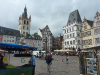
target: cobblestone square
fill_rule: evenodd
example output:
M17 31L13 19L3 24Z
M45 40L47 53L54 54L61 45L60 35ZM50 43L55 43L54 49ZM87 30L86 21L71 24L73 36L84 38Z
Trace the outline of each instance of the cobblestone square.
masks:
M51 67L51 71L50 74L47 70L47 65L45 60L37 58L36 60L36 64L35 75L79 75L79 57L77 56L69 56L69 64L65 64L67 63L65 62L66 56L60 56L59 54L58 58L56 55L53 55L54 61L53 59ZM31 57L13 57L13 54L10 54L10 64L11 64L15 66L21 66L22 65L27 64ZM25 60L25 62L23 63L21 63L21 58L24 58ZM9 59L9 55L8 54L4 55L8 57L8 61ZM63 64L61 60L62 60L63 57L64 61Z

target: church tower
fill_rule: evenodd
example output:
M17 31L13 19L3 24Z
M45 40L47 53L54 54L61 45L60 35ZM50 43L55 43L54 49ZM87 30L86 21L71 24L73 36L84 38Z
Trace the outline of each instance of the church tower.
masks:
M30 34L30 30L31 22L31 15L28 19L27 13L27 9L25 5L24 11L20 17L19 18L19 24L18 29L20 32L21 35L22 33L25 37L26 34Z

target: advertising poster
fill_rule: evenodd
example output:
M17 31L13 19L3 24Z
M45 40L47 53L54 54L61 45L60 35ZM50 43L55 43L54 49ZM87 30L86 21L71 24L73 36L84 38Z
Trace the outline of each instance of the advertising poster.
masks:
M98 71L97 64L97 59L95 58L86 58L86 63L87 71L87 75L97 75L97 69Z

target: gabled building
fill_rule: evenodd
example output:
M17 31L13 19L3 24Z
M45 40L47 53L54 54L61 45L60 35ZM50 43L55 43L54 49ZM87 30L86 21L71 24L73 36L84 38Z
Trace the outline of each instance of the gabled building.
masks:
M25 45L28 46L35 47L34 43L34 39L30 34L26 34L25 39Z
M92 30L93 25L93 21L88 20L84 17L83 25L81 31L81 42L82 40L81 44L83 49L87 48L94 47L93 36L93 28Z
M10 43L12 43L16 44L17 43L18 45L17 40L20 36L20 32L17 30L12 29L0 26L0 30L1 42Z
M74 10L76 11L71 12L69 16L69 18L67 24L68 25L63 26L63 33L64 45L64 49L75 49L77 52L78 48L81 48L81 35L80 31L82 26L82 21L79 13L78 10Z
M59 35L61 36L55 37L53 37L53 50L59 50L64 48L62 46L63 36Z
M50 52L52 49L52 40L53 42L52 37L52 32L50 30L48 25L45 25L47 26L42 29L39 28L38 31L38 35L40 35L42 37L43 47L42 46L43 50L46 50L46 45L45 40L46 42L46 36L47 38L47 50Z
M94 46L100 46L100 14L97 10L95 18L93 25L93 36L94 42Z
M37 47L37 50L43 50L42 46L43 48L42 38L40 37L41 36L36 33L35 33L31 36L35 39L33 39L34 45L34 47Z

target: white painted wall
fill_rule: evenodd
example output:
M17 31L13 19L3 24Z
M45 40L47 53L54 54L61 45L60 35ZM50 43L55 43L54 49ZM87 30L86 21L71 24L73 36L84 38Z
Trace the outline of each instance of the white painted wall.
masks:
M8 43L14 43L15 45L16 40L16 36L7 35L3 35L3 41L1 42Z
M63 29L64 41L64 48L69 47L73 46L72 47L74 46L76 49L77 52L79 46L81 49L81 36L80 30L82 26L82 24L79 24L75 22L76 23L74 23L69 26L64 27ZM70 39L70 34L73 34L71 33L75 33L75 37L71 37ZM72 41L72 44L74 39L75 40L75 44L73 44L71 46L70 41ZM79 32L80 33L80 37L77 37L77 32ZM67 38L65 40L65 34L66 36L66 38L69 33L69 38ZM77 30L77 26L73 26L76 25L80 26L79 27L79 30ZM80 40L80 45L78 45L78 40ZM69 41L69 45L67 45L67 41ZM72 27L74 27L74 31L73 32ZM70 29L71 27L71 31L69 31ZM77 39L75 39L76 36ZM65 44L66 41L66 46ZM68 32L67 31L68 28ZM66 29L66 33L65 32Z
M38 35L39 35L43 38L42 34L39 28L38 31Z

